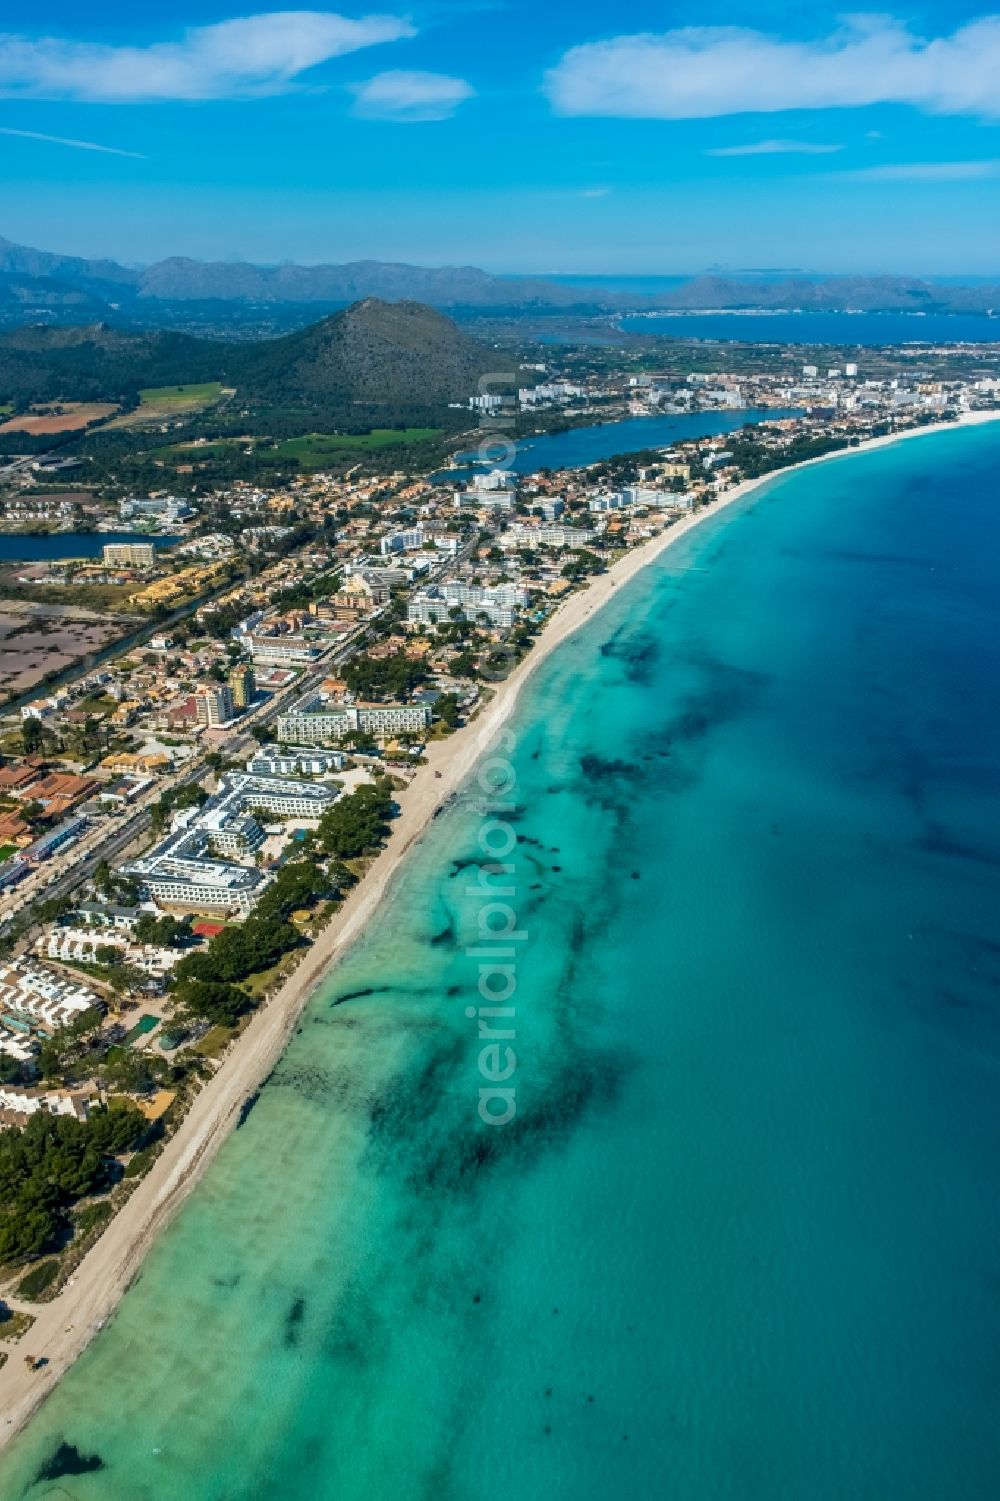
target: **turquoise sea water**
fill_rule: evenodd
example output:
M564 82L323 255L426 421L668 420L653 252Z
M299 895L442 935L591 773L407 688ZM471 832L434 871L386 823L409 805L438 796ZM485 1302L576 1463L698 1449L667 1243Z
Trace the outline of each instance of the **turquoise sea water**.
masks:
M476 892L485 820L474 785L434 823L366 937L309 1005L290 1049L102 1334L0 1465L0 1496L99 1501L434 1501L670 1498L674 1501L993 1501L1000 1472L1000 1185L1000 756L999 433L990 428L928 436L777 479L742 508L710 521L644 573L536 673L512 722L514 910L516 1119L500 1128L480 1122L475 945L485 903Z

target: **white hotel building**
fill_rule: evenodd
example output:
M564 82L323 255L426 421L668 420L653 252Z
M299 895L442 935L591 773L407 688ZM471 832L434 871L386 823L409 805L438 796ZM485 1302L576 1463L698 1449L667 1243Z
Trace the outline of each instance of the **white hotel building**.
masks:
M522 587L512 584L482 586L459 581L449 581L437 586L433 586L415 595L407 606L407 622L424 624L447 621L451 608L458 608L467 616L473 618L481 614L485 615L491 625L498 628L508 628L514 624L518 611L528 604L528 591Z
M289 711L279 717L277 731L279 740L289 744L324 744L331 741L338 741L354 731L375 736L388 736L404 733L423 733L431 724L431 709L424 704L366 704L356 705L331 702L320 692L303 699Z
M318 819L334 803L339 790L331 785L239 772L223 777L216 793L202 806L181 816L177 827L150 853L122 867L122 874L140 881L147 895L160 905L194 910L246 914L252 909L270 879L265 873L219 856L251 853L263 843L265 834L253 813L257 809L281 819Z
M294 637L284 637L250 636L248 644L255 664L259 666L284 666L288 667L309 665L317 659L320 653L317 647Z
M593 530L557 524L535 526L518 523L511 526L498 537L499 546L503 549L522 548L550 548L559 549L584 547L595 540L596 534Z

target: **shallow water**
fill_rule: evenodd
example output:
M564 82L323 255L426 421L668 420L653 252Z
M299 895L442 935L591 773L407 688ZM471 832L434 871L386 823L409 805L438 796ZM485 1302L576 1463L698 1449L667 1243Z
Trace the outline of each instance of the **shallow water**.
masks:
M486 905L479 889L485 814L475 784L431 827L366 936L310 1004L288 1052L102 1334L0 1466L0 1496L105 1501L390 1501L669 1497L674 1501L931 1501L992 1499L1000 1466L1000 1330L998 1144L1000 1137L1000 762L997 435L990 427L934 435L787 476L681 541L538 669L512 723L514 875L515 948L516 1118L503 1128L481 1122L476 944Z

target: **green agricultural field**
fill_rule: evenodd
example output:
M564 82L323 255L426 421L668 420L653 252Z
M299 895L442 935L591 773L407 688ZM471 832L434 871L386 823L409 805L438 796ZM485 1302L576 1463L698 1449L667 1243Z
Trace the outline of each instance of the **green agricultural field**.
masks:
M209 404L219 399L223 391L223 384L218 381L141 389L139 393L142 406L168 410Z
M287 440L276 447L274 451L279 457L297 460L304 468L317 468L328 462L338 462L357 456L395 446L409 445L428 441L439 437L442 430L435 428L408 428L404 429L375 429L365 434L311 434Z
M12 844L0 845L0 863L4 862L12 855L17 853L17 846Z

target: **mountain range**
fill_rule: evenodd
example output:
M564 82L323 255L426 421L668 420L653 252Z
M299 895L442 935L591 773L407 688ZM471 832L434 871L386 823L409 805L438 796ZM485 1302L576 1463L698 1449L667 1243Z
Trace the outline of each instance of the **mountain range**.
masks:
M149 323L159 303L298 305L316 304L328 309L372 297L388 301L412 300L457 313L525 313L620 312L626 309L789 309L883 311L984 312L1000 306L1000 286L960 286L901 276L792 277L763 281L724 275L700 276L654 296L569 285L541 277L499 277L470 266L430 268L372 260L341 264L260 266L242 262L206 262L174 256L140 268L37 250L0 238L0 311L7 323L20 312L28 322L36 315L67 321L68 317L121 313Z
M594 301L589 295L537 278L499 278L473 267L430 268L370 260L334 265L300 266L296 265L260 266L239 262L204 262L175 256L136 270L105 260L92 260L40 251L0 238L0 297L27 303L35 292L52 306L60 291L75 303L82 295L103 306L122 306L147 301L225 301L339 304L375 296L388 301L416 300L441 308L510 308L570 307Z

